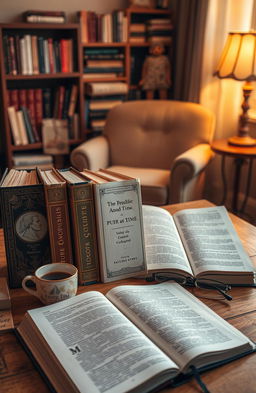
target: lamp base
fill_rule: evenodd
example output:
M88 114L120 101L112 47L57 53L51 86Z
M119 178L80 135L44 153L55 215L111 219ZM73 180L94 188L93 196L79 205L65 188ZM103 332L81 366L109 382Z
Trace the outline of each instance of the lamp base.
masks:
M238 136L234 136L228 139L228 143L231 145L243 147L249 147L256 146L256 139L252 138L249 136L243 136L245 137Z

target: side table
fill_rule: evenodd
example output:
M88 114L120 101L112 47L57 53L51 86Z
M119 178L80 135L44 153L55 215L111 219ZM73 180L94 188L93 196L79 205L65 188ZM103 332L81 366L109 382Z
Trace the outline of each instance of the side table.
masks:
M243 213L244 209L245 209L250 190L252 174L253 161L256 157L256 147L243 147L233 146L228 143L228 139L222 139L220 140L216 140L211 143L211 147L213 151L222 156L221 169L223 185L223 198L222 203L224 204L227 194L227 182L225 166L226 158L228 156L234 158L235 170L233 184L232 209L233 213ZM249 164L247 174L246 184L245 195L240 208L240 210L238 206L238 198L240 185L241 175L241 171L242 167L247 161Z

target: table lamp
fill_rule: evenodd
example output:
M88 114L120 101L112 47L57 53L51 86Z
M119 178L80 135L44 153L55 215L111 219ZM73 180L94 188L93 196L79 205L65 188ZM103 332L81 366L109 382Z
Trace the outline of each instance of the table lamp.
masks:
M243 93L244 99L242 105L242 112L239 123L238 134L228 139L229 144L242 147L250 147L256 145L256 140L249 135L248 115L250 94L253 89L251 82L256 80L256 31L251 31L249 32L230 32L221 55L217 69L214 74L220 78L231 78L240 81L245 81L243 88Z

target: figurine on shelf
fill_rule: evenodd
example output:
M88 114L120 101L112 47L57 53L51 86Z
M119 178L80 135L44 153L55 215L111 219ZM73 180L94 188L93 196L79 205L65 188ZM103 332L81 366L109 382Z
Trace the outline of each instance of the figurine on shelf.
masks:
M171 69L170 62L167 56L163 54L165 49L163 44L159 42L151 45L149 51L150 55L146 57L143 65L142 72L142 78L139 83L143 90L145 90L147 99L153 99L155 91L157 90L159 94L159 99L167 99L168 95L168 89L171 84Z

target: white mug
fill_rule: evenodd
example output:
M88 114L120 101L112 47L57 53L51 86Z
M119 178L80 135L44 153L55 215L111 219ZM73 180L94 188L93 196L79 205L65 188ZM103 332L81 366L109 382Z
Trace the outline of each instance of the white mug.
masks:
M77 289L77 279L78 273L77 268L73 265L69 263L49 263L51 264L44 265L40 267L35 271L34 275L29 275L25 277L22 282L22 286L24 290L33 295L39 298L41 302L47 305L67 299L76 295ZM35 289L27 286L27 281L32 281L35 285Z

